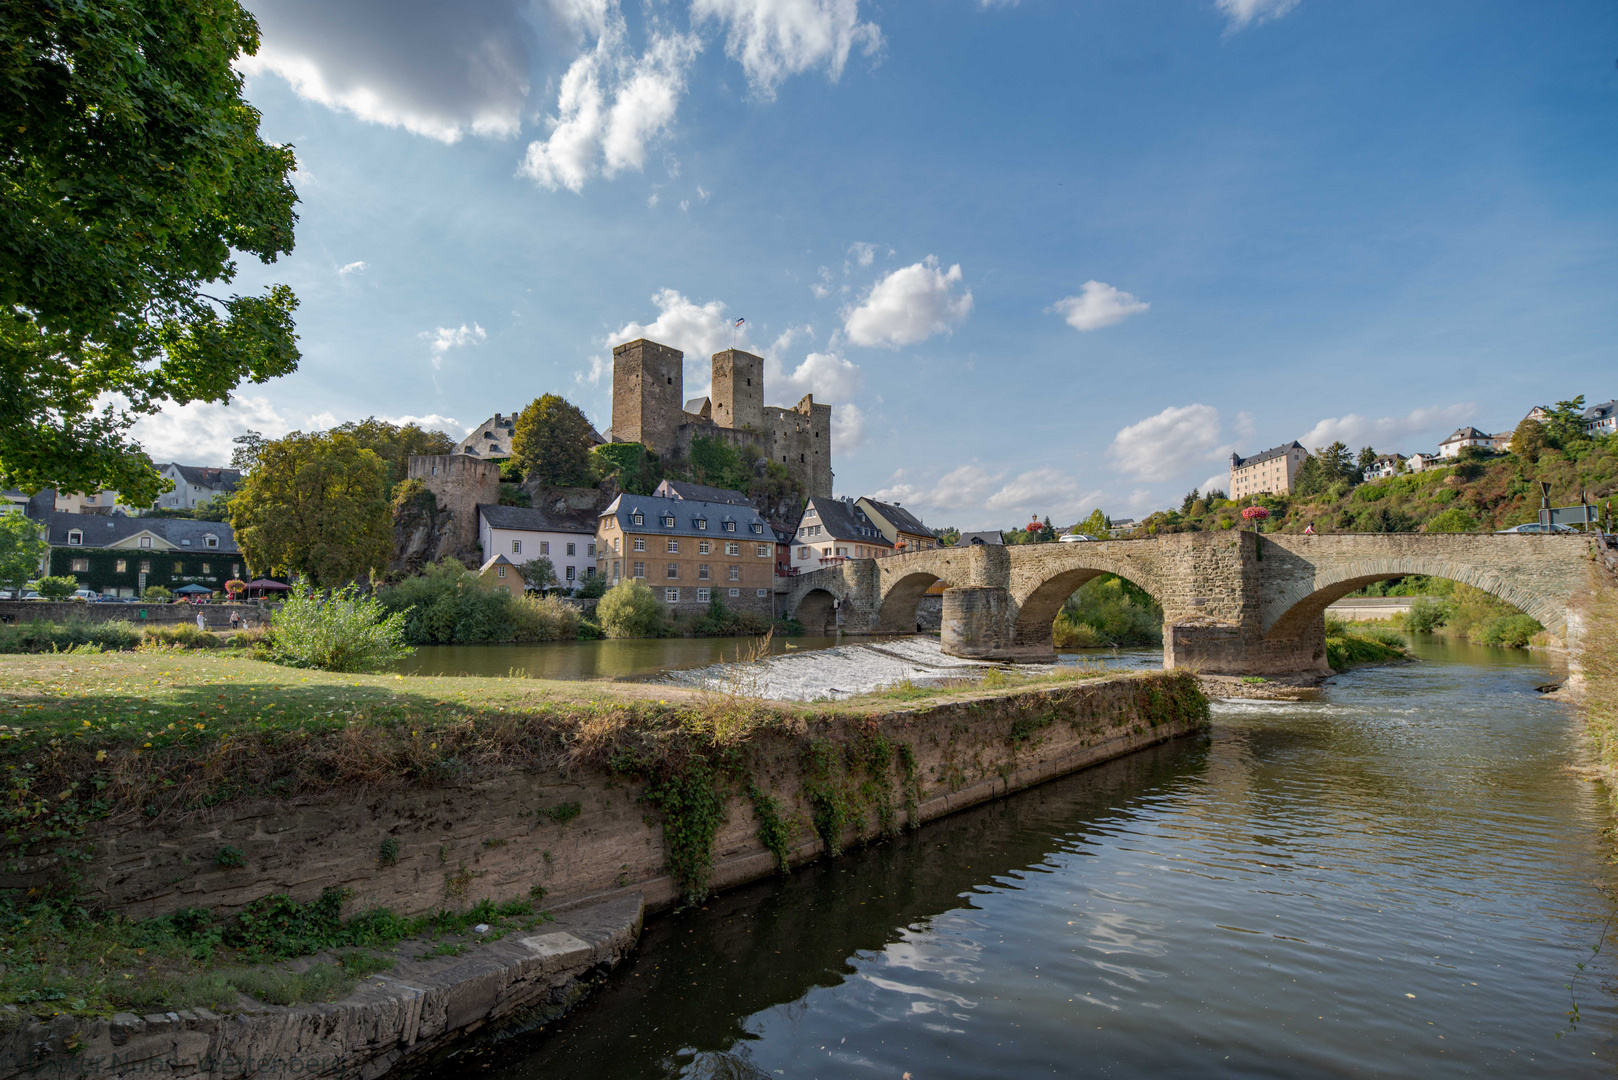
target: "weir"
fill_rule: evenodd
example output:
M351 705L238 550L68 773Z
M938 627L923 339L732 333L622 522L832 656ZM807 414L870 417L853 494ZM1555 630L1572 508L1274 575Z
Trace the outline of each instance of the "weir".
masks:
M1472 585L1522 609L1565 642L1575 671L1582 627L1581 602L1591 582L1591 538L1580 534L1396 534L1267 535L1236 531L1174 534L1143 539L1011 546L959 546L869 560L852 560L794 578L785 596L784 611L851 634L913 631L918 600L935 582L946 582L941 635L945 653L964 658L1045 662L1055 658L1051 624L1066 598L1088 580L1107 573L1126 578L1152 595L1164 611L1164 666L1225 674L1327 673L1323 615L1328 604L1372 582L1412 575L1436 576Z

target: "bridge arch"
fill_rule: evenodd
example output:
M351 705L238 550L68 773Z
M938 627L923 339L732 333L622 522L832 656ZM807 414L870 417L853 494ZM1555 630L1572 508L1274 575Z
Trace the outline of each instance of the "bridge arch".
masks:
M908 633L917 630L919 604L926 592L937 583L946 580L929 569L919 568L893 576L882 593L875 629L879 633Z
M1266 640L1294 639L1319 622L1329 604L1371 583L1418 575L1442 578L1472 586L1515 606L1541 623L1550 632L1565 637L1567 629L1567 598L1547 595L1519 576L1502 574L1490 568L1444 558L1407 555L1380 559L1357 559L1340 564L1322 564L1310 580L1296 582L1263 605L1262 628Z
M1022 653L1054 652L1051 626L1066 600L1082 586L1103 575L1113 575L1126 580L1148 594L1162 608L1168 608L1164 601L1164 588L1148 548L1121 541L1050 546L1025 562L1013 576L1011 646Z
M836 617L836 599L831 592L823 588L814 588L800 598L796 606L795 617L805 628L805 632L812 635L835 634L837 630Z

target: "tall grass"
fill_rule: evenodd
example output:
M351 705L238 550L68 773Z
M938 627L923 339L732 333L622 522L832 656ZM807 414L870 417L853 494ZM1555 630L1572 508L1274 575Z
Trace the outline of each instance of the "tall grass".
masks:
M142 630L127 620L95 621L75 615L57 624L37 619L26 623L0 624L0 653L45 653L61 651L76 647L92 646L105 650L126 650L135 648L142 640Z

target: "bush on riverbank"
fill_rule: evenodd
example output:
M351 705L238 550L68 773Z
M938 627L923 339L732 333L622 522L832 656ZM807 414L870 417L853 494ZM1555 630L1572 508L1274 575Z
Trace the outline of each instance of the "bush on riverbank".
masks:
M1462 637L1476 644L1525 649L1544 628L1538 621L1490 594L1458 582L1435 578L1408 578L1387 584L1381 595L1407 595L1416 597L1410 609L1401 619L1402 628L1411 633L1441 633Z
M404 614L388 612L376 598L361 596L356 585L325 592L299 582L273 616L268 642L270 660L283 665L345 673L376 672L414 652L404 641Z
M77 651L125 651L143 647L186 649L252 648L260 644L266 634L262 629L242 630L226 635L200 630L192 623L141 626L126 620L93 621L78 615L58 623L41 620L0 625L0 654L23 654Z
M1162 641L1163 611L1147 593L1126 580L1113 575L1103 575L1086 583L1068 598L1053 623L1053 641L1057 648L1078 648L1156 644Z
M1383 663L1402 659L1408 656L1405 637L1392 627L1352 625L1333 617L1327 617L1326 622L1326 647L1328 664L1335 670L1341 672L1362 664Z
M608 638L654 637L663 635L667 620L665 607L655 596L649 586L639 579L629 578L609 590L599 601L596 613L600 627Z
M380 591L376 596L387 610L403 615L404 639L410 645L571 640L579 635L579 618L575 609L558 598L517 595L489 588L478 575L451 559L427 567L422 573Z

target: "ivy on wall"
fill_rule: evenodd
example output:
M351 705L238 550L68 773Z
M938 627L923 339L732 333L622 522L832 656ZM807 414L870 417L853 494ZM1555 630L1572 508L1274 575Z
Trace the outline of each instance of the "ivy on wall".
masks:
M184 552L149 549L107 549L67 547L53 547L50 556L50 574L75 576L82 587L103 593L116 588L139 591L141 566L149 563L144 585L173 589L186 584L195 583L221 592L226 581L240 576L245 567L241 554L227 551ZM75 569L75 564L83 565L85 569Z

